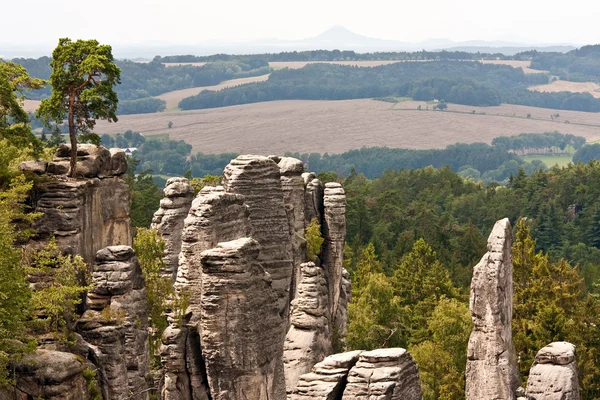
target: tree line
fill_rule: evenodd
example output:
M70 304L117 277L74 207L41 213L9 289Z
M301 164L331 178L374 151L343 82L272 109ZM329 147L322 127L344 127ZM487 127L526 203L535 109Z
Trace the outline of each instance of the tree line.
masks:
M587 93L573 93L569 92L545 93L526 90L529 86L548 83L548 77L544 74L525 74L522 70L505 65L482 64L477 62L441 61L424 63L397 63L368 68L327 64L310 64L300 69L285 69L273 72L267 81L244 85L215 92L204 91L195 96L183 99L178 106L185 110L211 108L267 101L296 99L311 100L335 100L397 96L429 101L435 99L476 106L489 106L507 103L549 108L594 112L600 111L600 100Z
M503 54L473 53L462 51L449 51L445 50L439 51L391 52L372 52L360 53L350 50L308 50L304 51L293 51L285 52L241 55L219 54L204 56L187 55L157 56L152 61L164 63L180 63L203 62L230 61L236 59L258 59L270 62L318 61L352 61L393 60L470 60L491 59L508 59Z
M578 81L582 82L589 81L600 83L600 45L588 45L566 53L552 53L534 52L532 56L531 68L550 71L550 74L558 76L561 80Z

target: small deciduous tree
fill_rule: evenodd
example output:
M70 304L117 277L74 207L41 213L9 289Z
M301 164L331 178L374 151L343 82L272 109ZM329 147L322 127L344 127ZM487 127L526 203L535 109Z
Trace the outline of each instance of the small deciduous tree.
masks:
M305 230L305 238L307 242L307 256L310 261L315 261L317 257L321 252L321 248L323 244L324 240L321 233L321 227L316 218L313 218Z
M69 176L73 176L76 168L77 148L77 132L86 133L94 127L97 119L102 119L117 122L116 114L118 99L112 87L120 82L120 69L114 62L111 45L101 45L95 40L78 40L74 42L68 38L61 38L53 53L51 64L52 70L50 81L52 88L52 95L47 99L43 100L37 113L47 122L54 121L59 125L66 117L68 124L71 147L71 156Z

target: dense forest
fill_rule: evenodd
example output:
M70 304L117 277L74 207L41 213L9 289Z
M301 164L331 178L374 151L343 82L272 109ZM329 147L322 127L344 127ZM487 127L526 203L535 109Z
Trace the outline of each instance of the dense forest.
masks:
M569 92L545 93L526 90L529 86L548 83L548 76L544 74L526 74L520 69L504 65L495 65L458 61L441 61L424 63L402 62L368 68L327 64L310 64L300 69L286 69L274 71L267 81L230 88L217 92L204 91L197 95L182 100L179 105L183 110L210 108L267 101L296 99L311 100L334 100L383 97L389 96L410 97L416 100L430 101L436 99L461 104L477 106L491 106L507 103L549 108L596 112L600 111L600 100L587 93L573 93Z
M600 83L600 45L590 45L565 53L550 53L534 52L531 64L531 68L549 71L550 74L558 76L561 80L578 81L590 81Z
M375 348L383 345L407 347L417 360L427 399L464 399L464 373L467 342L471 328L467 299L472 268L486 251L486 239L495 221L505 217L510 218L516 236L513 248L515 287L513 334L522 376L526 377L537 349L553 341L566 340L576 344L583 399L596 399L600 394L600 332L600 307L597 284L600 270L600 162L593 161L586 165L580 164L527 174L521 169L506 186L488 185L466 181L447 167L387 172L377 179L369 180L361 174L351 174L343 182L347 195L347 245L345 251L346 264L353 278L353 296L350 308L350 322L346 343L349 348Z

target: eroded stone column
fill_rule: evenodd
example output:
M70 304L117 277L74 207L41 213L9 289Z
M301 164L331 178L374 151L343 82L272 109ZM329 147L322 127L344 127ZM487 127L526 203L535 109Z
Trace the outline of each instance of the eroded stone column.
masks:
M137 399L148 399L146 379L149 367L148 328L148 312L143 274L132 248L128 246L111 246L98 251L92 274L93 287L88 294L86 305L88 309L78 323L78 329L84 339L96 347L95 355L104 371L110 399L127 399L130 393L135 394Z
M512 340L512 330L511 326L513 307L512 252L511 254L512 236L510 221L506 218L496 222L488 240L488 251L474 268L470 293L470 308L473 324L473 328L468 345L468 357L466 371L466 399L471 400L490 399L507 400L516 399L516 391L520 386L520 382L515 350Z
M346 220L345 216L346 208L346 198L344 190L339 183L332 182L325 184L324 196L323 200L324 206L323 232L325 241L324 242L322 254L322 262L328 284L329 301L330 303L329 314L332 320L337 313L342 282L343 257L346 229Z

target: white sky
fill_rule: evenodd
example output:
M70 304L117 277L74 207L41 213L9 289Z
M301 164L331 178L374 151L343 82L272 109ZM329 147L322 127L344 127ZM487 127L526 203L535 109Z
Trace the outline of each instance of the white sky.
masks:
M146 42L159 42L190 44L208 41L241 42L264 38L301 39L317 35L334 25L341 25L355 32L366 36L410 42L416 42L430 38L443 38L458 41L479 39L545 43L568 43L583 44L600 43L600 0L572 0L567 2L554 0L354 0L159 0L108 0L88 1L66 0L1 0L0 44L55 44L60 36L75 39L96 39L105 44L132 44Z

